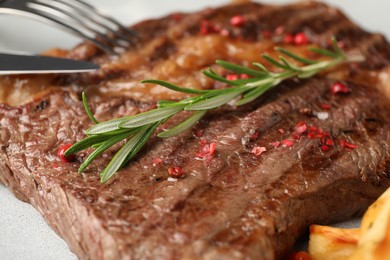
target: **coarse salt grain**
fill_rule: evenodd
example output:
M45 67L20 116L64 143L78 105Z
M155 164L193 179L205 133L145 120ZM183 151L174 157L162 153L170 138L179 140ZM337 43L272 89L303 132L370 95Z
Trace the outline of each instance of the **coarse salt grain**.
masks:
M329 113L327 112L318 112L317 114L317 118L321 120L327 120L329 117Z
M176 182L179 180L177 178L169 177L168 176L167 181L172 182Z

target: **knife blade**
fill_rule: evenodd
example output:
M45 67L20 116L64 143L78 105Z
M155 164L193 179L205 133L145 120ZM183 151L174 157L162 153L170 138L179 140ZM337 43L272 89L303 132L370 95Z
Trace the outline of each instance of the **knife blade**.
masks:
M99 69L99 66L93 63L62 58L44 56L38 55L28 54L4 53L0 53L0 75L23 74L34 74L57 73L75 73L88 72L93 71Z

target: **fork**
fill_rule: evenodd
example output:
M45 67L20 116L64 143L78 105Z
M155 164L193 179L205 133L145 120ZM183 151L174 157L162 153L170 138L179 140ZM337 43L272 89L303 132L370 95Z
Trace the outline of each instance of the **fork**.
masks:
M37 19L55 26L75 35L83 38L91 42L103 50L111 54L120 54L127 48L133 45L137 42L139 36L137 32L127 28L111 17L104 14L91 5L80 0L0 0L0 13L20 15Z

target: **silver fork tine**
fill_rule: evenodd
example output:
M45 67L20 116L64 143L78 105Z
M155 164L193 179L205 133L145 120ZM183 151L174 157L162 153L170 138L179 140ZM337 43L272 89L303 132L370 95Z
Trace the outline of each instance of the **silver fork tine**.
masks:
M43 18L48 21L52 22L53 26L58 26L73 34L77 36L80 36L84 38L98 46L100 48L109 53L114 54L116 53L112 50L112 46L105 44L102 42L94 38L89 36L84 32L75 28L75 27L61 21L56 18L53 18L52 16L45 13L40 10L41 9L32 8L32 10L36 13L30 13L35 15L35 19L36 18L40 19ZM34 3L31 4L34 5Z
M133 40L134 37L139 37L139 34L135 31L131 30L124 26L116 20L113 18L103 13L102 12L91 5L80 0L69 0L75 2L76 2L80 4L80 6L84 6L87 10L88 8L92 13L97 14L103 19L109 21L117 26L119 30L124 32L131 36ZM60 0L60 1L64 2L61 0Z
M60 3L70 8L74 11L82 15L84 14L86 15L82 17L87 19L95 24L100 26L105 29L108 33L112 34L116 38L121 39L126 42L134 43L136 38L139 36L138 33L132 31L123 26L109 18L103 17L95 11L93 11L97 9L85 9L83 4L81 7L78 2L74 3L74 1L70 0L66 1L62 0L53 0L49 1L45 1L51 3L55 2ZM111 23L111 25L115 25L116 30L109 26L108 23ZM122 31L126 33L128 37L126 37L118 32L123 32ZM41 2L44 2L44 0L37 0ZM95 16L99 15L99 17Z
M44 1L40 0L35 1L40 3L39 4L34 2L33 6L30 5L30 7L34 7L43 6L49 8L46 13L49 15L52 15L52 13L48 10L52 11L52 10L56 11L58 15L53 14L53 16L53 17L57 17L65 22L72 24L78 25L85 29L90 33L96 35L102 39L110 45L114 46L117 45L124 48L129 47L129 44L124 41L119 41L114 38L110 38L105 34L102 33L97 29L92 28L87 22L88 20L84 19L84 20L80 18L80 17L69 11L61 9L51 3L55 2L57 1L46 1L49 3L44 3ZM60 18L61 15L64 15L63 19ZM46 11L44 10L39 10L44 12ZM105 27L102 28L105 29Z
M139 36L137 32L125 27L114 19L102 13L91 5L79 0L0 0L0 13L16 14L30 17L44 21L61 28L73 34L81 37L93 43L100 48L108 53L115 54L121 53L124 49L137 43Z

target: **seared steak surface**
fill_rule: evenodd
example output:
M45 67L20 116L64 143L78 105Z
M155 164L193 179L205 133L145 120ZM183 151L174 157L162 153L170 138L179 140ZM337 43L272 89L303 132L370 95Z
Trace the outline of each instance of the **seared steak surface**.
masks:
M94 75L0 77L0 180L14 192L17 197L32 204L81 259L281 259L287 254L296 240L309 224L326 224L359 215L390 183L390 129L389 74L390 46L381 35L367 33L352 23L339 11L319 3L306 3L283 6L270 6L249 3L206 10L192 14L176 14L156 20L147 21L134 26L142 35L141 43L119 57L109 57L85 42L71 51L52 50L48 54L92 61L102 64L102 69ZM224 73L212 64L217 58L246 65L259 60L262 53L274 54L273 47L279 45L307 56L306 47L283 42L284 35L304 32L313 44L326 47L331 36L335 36L346 51L358 51L367 58L362 64L351 64L308 80L289 80L252 103L242 107L226 106L210 113L193 129L170 139L152 138L139 155L107 184L100 184L99 175L119 147L115 147L93 162L82 175L76 169L91 150L79 153L75 162L64 163L56 156L60 145L76 142L84 137L83 131L91 124L80 101L80 92L86 90L93 111L100 121L153 109L156 99L182 99L183 94L139 83L141 79L164 79L186 87L205 88L221 88L226 86L203 77L199 71L210 66ZM177 181L168 180L167 168L180 166L187 175ZM349 93L332 94L331 87L334 82L342 82L349 87ZM215 154L203 157L198 152L211 142L216 144ZM231 16L244 15L246 22L240 26L230 25ZM255 147L265 147L266 151L259 156L251 152ZM182 119L184 115L177 115L166 127ZM226 29L222 35L216 28Z

